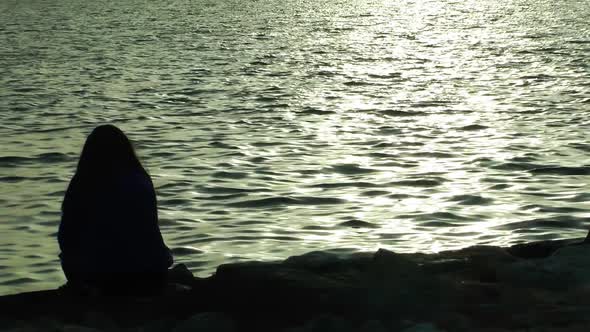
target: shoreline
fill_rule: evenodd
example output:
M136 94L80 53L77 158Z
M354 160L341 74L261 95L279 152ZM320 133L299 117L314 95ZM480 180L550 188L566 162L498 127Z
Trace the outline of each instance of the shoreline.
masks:
M68 294L61 290L48 290L0 296L0 331L245 331L358 331L362 332L375 331L448 331L583 331L590 325L590 245L582 244L583 238L524 243L508 247L476 246L430 254L419 253L401 254L381 249L375 252L363 252L347 255L315 251L276 262L245 262L220 265L214 274L206 278L195 277L181 265L174 268L171 282L164 295L148 297L128 297L84 296Z

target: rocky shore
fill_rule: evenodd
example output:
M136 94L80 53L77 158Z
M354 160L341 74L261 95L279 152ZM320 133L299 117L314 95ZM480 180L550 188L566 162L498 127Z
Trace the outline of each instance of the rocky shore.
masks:
M328 252L312 252L277 262L246 262L219 266L215 274L208 278L196 278L182 266L177 266L172 273L174 282L170 284L164 295L151 297L109 297L97 295L74 295L61 290L40 291L0 297L0 331L168 331L179 332L192 331L231 332L235 331L340 332L401 331L405 332L466 331L500 332L505 331L586 331L590 326L590 246L581 239L528 243L505 248L490 246L476 246L433 254L399 254L385 250L343 256Z

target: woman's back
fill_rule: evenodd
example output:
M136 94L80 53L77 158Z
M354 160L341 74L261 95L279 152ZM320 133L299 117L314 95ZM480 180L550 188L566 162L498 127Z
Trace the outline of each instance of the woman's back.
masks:
M122 160L109 160L108 153L101 151L95 154L104 159L99 161L93 156L87 156L97 150L92 144L99 145L99 151L101 142L92 136L100 127L98 127L89 137L85 145L76 174L72 179L65 196L62 208L62 218L58 235L61 252L62 267L69 281L77 281L85 283L100 283L105 280L132 279L138 276L163 275L172 263L172 256L165 245L158 227L157 205L155 192L150 178L134 155L130 157L121 152L115 153L114 159L126 158ZM117 141L112 139L105 140L111 145ZM121 144L131 144L123 139ZM119 130L111 126L107 130ZM98 163L103 163L102 167L96 167ZM124 151L124 147L114 148Z

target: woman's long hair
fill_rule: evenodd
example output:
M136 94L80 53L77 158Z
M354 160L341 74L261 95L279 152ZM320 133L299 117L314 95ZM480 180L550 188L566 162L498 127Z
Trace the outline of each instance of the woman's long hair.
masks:
M96 127L87 138L82 151L77 167L76 173L78 176L95 178L105 176L111 176L125 171L136 170L145 172L135 152L131 142L125 134L120 129L113 125L108 124Z
M132 172L139 172L149 177L138 158L131 142L128 138L120 129L113 125L108 124L96 127L87 138L81 153L77 166L76 172L69 185L61 208L72 195L80 195L89 190L93 190L100 185L108 185L117 175Z

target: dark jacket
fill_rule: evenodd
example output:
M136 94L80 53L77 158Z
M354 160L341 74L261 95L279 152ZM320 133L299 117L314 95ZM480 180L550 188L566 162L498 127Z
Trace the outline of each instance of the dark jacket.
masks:
M150 178L145 172L133 172L114 176L110 178L83 184L74 176L67 191L62 208L62 217L58 234L58 239L61 252L60 257L68 280L73 275L85 281L128 274L132 275L157 273L164 273L173 263L172 257L162 238L158 225L157 205L155 191Z

